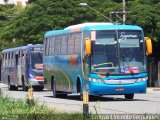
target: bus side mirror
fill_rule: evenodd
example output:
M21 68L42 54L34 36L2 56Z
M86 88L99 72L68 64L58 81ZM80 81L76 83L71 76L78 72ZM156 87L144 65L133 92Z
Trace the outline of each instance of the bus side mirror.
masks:
M86 55L91 55L91 39L90 38L86 38L85 41L85 51Z
M146 44L147 54L147 55L151 55L152 53L152 43L150 38L149 37L145 37Z

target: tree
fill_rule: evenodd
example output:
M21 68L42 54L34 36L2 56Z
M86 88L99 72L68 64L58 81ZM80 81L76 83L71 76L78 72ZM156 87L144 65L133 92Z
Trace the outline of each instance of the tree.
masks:
M0 22L1 31L0 32L0 48L3 49L3 48L29 44L34 43L32 44L39 43L43 43L44 37L44 33L49 30L63 29L68 26L85 22L109 22L98 14L87 7L83 6L83 7L78 5L83 0L75 0L77 1L69 0L63 0L59 1L55 0L38 0L33 3L29 5L24 9L17 8L16 12L11 19L5 18L7 15L14 7L9 10L5 11L3 10L5 17L0 17L4 21L3 24ZM126 0L127 10L131 12L125 16L127 16L127 24L140 25L144 30L145 36L148 36L155 41L160 41L160 35L159 37L160 31L159 32L160 24L160 11L156 10L160 8L160 2L157 0ZM110 17L108 12L115 11L122 11L122 2L113 0L106 0L108 1L100 0L86 0L86 3L108 17ZM115 18L112 19L115 21ZM121 22L120 20L117 22Z
M130 14L128 15L128 19L127 23L129 24L133 24L138 25L142 27L146 36L148 36L154 40L155 41L160 41L160 38L158 34L159 34L159 26L158 26L160 19L160 11L156 10L160 8L160 2L156 2L155 0L144 0L146 1L140 0L134 0L136 1L131 1L128 3ZM155 1L153 4L152 1Z

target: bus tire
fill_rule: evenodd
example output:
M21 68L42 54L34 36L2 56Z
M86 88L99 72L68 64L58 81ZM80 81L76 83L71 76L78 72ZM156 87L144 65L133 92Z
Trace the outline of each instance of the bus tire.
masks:
M124 97L125 95L125 99L132 100L133 100L134 96L134 94L125 94Z
M8 75L8 90L11 90L12 86L11 88L10 81L10 77Z
M56 84L54 77L52 76L51 80L52 86L51 86L53 94L53 98L56 98L57 97Z
M8 76L8 90L18 90L18 87L14 86L16 85L11 85L10 78L10 76Z
M43 91L44 86L33 86L33 89L36 91Z
M83 101L83 95L82 86L80 84L80 100Z
M79 77L77 80L77 93L81 94L80 95L80 97L79 97L82 102L83 100L83 94L82 87Z
M66 98L68 94L67 93L63 93L58 95L60 96L58 97L65 98Z

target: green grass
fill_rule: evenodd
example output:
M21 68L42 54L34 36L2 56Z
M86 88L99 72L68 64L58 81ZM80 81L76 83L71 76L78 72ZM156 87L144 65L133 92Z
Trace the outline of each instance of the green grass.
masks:
M14 100L8 97L4 97L0 96L0 120L33 120L83 120L83 115L79 113L66 113L58 112L54 110L48 108L44 106L39 106L35 104L34 106L30 107L28 105L26 101L27 100Z
M93 120L91 119L98 120L105 119L106 116L104 114L104 117L100 115L101 116L99 116L95 114L90 114L89 117L85 118L84 118L83 114L77 113L66 113L58 112L55 110L50 109L42 105L42 106L37 105L35 101L34 104L31 108L27 103L27 100L14 100L8 97L6 97L0 96L0 120ZM160 120L158 116L156 117L155 115L154 120ZM112 120L112 119L113 118L109 119ZM147 117L147 114L146 115ZM153 117L152 118L153 120Z

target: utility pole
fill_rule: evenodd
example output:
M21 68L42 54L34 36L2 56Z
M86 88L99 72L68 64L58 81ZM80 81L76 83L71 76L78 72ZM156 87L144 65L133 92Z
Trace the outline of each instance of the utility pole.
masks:
M126 12L126 8L124 7L126 7L125 0L123 0L123 7L122 5L123 9L123 25L125 23L126 19L126 14L125 16Z
M112 14L116 14L114 15L119 18L123 23L124 25L126 21L126 14L130 12L128 11L126 11L126 1L124 0L122 0L122 11L114 11L110 12L110 16L112 17ZM123 18L120 17L121 14Z

